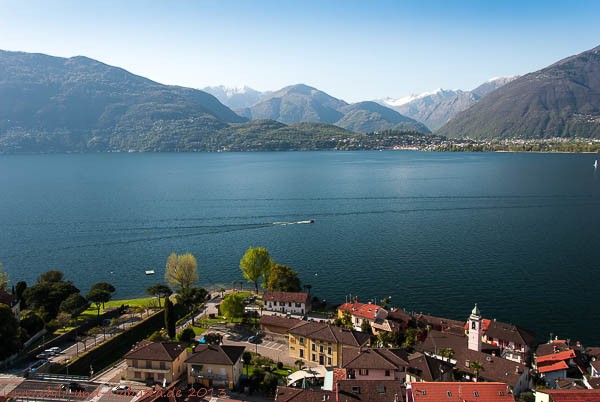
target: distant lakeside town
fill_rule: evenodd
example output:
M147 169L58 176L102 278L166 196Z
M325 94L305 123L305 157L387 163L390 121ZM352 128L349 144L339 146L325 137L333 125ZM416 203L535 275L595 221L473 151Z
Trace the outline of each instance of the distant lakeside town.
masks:
M465 319L461 320L409 312L392 305L392 299L362 300L360 295L349 296L344 304L332 306L299 280L299 273L286 265L276 263L264 247L249 248L240 261L241 280L233 282L234 289L218 287L209 290L199 287L198 265L193 254L171 254L166 261L164 280L148 287L146 299L112 300L116 289L112 283L98 282L85 295L61 271L51 270L39 276L34 284L10 280L0 265L0 401L46 400L143 401L363 401L402 402L458 400L469 401L533 401L600 400L600 349L569 338L569 334L553 334L541 344L529 329L487 318L477 305L465 306Z

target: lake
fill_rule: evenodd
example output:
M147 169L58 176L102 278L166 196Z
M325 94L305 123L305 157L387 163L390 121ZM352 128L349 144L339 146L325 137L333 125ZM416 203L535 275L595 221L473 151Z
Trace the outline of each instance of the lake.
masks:
M144 295L146 287L163 279L166 257L172 252L191 252L198 258L201 286L227 285L240 279L239 260L249 246L266 246L275 260L299 271L303 282L312 285L312 293L333 302L343 302L350 293L363 301L391 296L393 305L415 311L465 320L476 301L485 317L519 324L535 331L542 341L552 334L589 343L600 343L600 313L598 308L600 276L600 173L592 166L596 155L554 154L385 152L362 152L31 155L0 155L0 258L14 283L20 279L32 283L39 274L49 269L59 269L85 293L93 282L108 281L117 286L117 298ZM143 274L148 268L157 271L153 277ZM314 224L294 223L314 219Z

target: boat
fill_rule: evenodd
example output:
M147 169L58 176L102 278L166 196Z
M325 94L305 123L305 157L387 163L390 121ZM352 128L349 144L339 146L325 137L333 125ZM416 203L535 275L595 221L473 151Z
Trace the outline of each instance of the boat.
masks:
M593 167L594 165L594 168L598 168L598 160L595 160Z
M147 275L151 275L155 274L155 271L153 270L146 270L145 273Z

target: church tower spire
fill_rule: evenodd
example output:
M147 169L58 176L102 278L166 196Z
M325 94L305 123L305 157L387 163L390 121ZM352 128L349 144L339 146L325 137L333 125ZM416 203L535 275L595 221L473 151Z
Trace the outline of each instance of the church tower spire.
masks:
M470 350L481 351L482 349L482 319L480 311L476 303L468 320L468 347Z

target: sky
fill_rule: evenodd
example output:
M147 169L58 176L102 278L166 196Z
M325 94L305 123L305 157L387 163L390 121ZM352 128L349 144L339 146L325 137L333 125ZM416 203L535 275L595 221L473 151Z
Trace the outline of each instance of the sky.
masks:
M163 83L199 88L216 85L237 86L246 85L259 90L275 90L291 84L305 83L349 102L403 96L437 89L472 89L492 77L524 74L544 67L560 59L600 45L600 1L511 1L410 1L262 0L164 1L112 0L94 1L0 0L0 49L41 53L65 57L84 55Z

